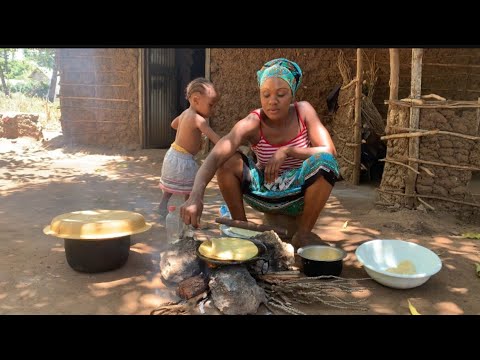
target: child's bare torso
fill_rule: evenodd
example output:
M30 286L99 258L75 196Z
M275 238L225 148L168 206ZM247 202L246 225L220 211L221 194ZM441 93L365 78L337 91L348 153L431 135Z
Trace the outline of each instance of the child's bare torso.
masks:
M202 132L198 129L197 124L196 117L201 116L191 109L187 109L179 115L179 122L175 139L175 143L183 148L189 152L190 154L195 155L200 151L202 143Z

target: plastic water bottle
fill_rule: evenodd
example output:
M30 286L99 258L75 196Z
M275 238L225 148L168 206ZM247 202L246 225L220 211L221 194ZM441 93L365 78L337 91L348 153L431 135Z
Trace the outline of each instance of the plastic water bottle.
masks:
M222 204L220 207L219 212L221 217L229 218L231 219L232 217L227 205L226 204Z
M178 211L176 206L172 205L168 207L168 213L166 217L166 227L167 241L169 244L173 244L179 241L183 234L183 230L184 224L182 220L180 219Z

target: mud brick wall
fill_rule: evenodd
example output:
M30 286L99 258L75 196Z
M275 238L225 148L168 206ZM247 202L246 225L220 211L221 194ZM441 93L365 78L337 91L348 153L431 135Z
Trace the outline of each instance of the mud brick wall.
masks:
M405 180L407 176L407 168L386 161L380 187L380 189L385 190L390 192L405 193ZM401 127L408 128L410 115L409 114L410 109L408 107L392 105L390 111L388 119L387 127ZM401 138L399 139L391 139L387 140L387 149L386 158L391 159L403 159L408 158L408 138ZM388 204L399 204L404 207L406 203L406 198L403 196L398 196L379 192L379 201Z
M447 135L420 136L419 151L419 159L421 160L447 164L480 168L480 142ZM431 176L420 168L415 187L417 195L437 196L467 202L473 202L468 190L468 185L472 177L472 171L419 163L419 167L426 168L435 175ZM476 109L431 109L421 108L419 128L427 130L437 129L461 134L479 136L479 126ZM390 163L386 163L380 189L388 191L404 193L406 180L408 171L405 167ZM401 162L405 162L408 157L408 138L387 140L387 158ZM438 210L452 211L457 213L478 212L470 206L437 199L424 198L427 202ZM390 114L388 126L408 127L409 119L409 107L397 106L392 106ZM380 202L405 204L406 197L386 194L379 191ZM397 131L386 131L390 133Z
M424 136L420 138L419 158L423 160L443 163L452 165L480 167L480 146L479 142L447 135ZM435 177L431 177L421 170L417 177L416 190L418 194L435 195L463 201L473 202L467 191L472 175L472 171L425 164L419 164L433 171ZM420 129L436 129L468 135L478 136L478 123L476 109L421 109L420 118ZM437 209L448 210L458 210L464 208L463 205L434 199L424 199Z
M334 116L332 129L330 130L335 147L337 151L337 158L338 160L340 173L343 179L352 182L353 171L354 167L354 151L355 147L350 145L355 143L354 133L355 97L356 82L352 82L341 88L338 98L338 104L339 106Z
M73 143L119 147L124 146L134 148L140 146L139 129L138 71L139 61L139 49L57 49L57 60L60 71L60 89L61 123L64 136Z

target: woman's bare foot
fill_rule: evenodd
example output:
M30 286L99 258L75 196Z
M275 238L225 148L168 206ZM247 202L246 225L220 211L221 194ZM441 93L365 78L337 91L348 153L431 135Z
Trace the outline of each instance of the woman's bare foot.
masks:
M294 265L299 268L300 271L303 271L303 265L301 259L301 257L297 254L297 250L302 247L309 245L329 245L323 241L319 236L311 232L306 233L296 232L292 239L292 244L295 250L295 261Z
M296 250L304 246L311 245L329 245L323 241L319 236L312 232L306 232L308 233L300 232L296 232L293 237L291 242L295 249Z

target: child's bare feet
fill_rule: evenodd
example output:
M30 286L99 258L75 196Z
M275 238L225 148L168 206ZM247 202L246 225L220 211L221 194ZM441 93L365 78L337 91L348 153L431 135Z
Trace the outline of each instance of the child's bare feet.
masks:
M161 219L167 218L166 217L166 216L168 213L168 211L167 207L161 207L160 205L157 209L157 213L159 214Z

